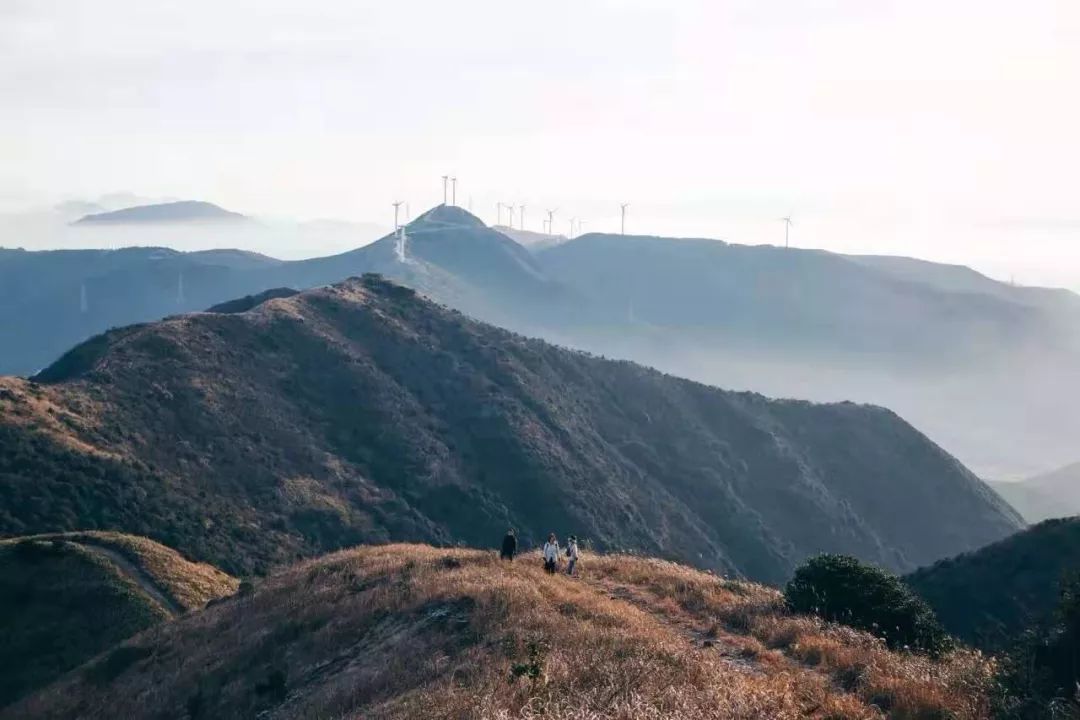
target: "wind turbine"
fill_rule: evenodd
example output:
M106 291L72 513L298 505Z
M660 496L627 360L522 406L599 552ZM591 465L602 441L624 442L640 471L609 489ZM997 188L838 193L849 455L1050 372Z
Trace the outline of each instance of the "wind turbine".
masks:
M443 182L443 205L445 205L447 201L448 180L450 179L448 175L442 175L441 178Z
M626 212L629 205L628 203L624 203L620 205L621 211L621 234L625 236L625 228Z
M496 225L501 225L501 216L503 204L501 202L497 202L497 221Z
M780 219L785 224L785 248L789 248L789 234L790 228L793 224L791 214Z
M584 220L578 220L578 231L579 235L581 234L583 227L586 223L586 221Z
M554 233L553 218L555 213L558 209L547 209L548 218L547 222L548 226L548 234L554 237Z
M572 217L569 221L569 234L568 239L573 239L574 235L574 230L576 219Z
M514 204L507 204L506 206L509 212L509 228L513 230L514 214Z
M451 205L456 206L456 189L457 177L450 177L451 187Z
M519 221L520 229L523 230L525 229L525 215L526 205L519 205Z

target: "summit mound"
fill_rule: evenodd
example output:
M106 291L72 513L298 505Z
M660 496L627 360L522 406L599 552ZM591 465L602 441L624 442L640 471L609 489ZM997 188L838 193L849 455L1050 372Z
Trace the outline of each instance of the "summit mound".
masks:
M817 552L849 553L894 570L906 570L998 540L1021 526L1017 515L963 466L891 412L877 407L770 400L755 394L726 392L625 362L612 362L526 338L467 318L375 275L260 303L247 312L192 314L115 330L78 346L32 381L0 379L0 531L10 535L100 527L148 536L239 575L355 543L403 540L487 546L513 525L527 546L555 531L576 533L600 549L630 549L769 582L784 583L798 562Z

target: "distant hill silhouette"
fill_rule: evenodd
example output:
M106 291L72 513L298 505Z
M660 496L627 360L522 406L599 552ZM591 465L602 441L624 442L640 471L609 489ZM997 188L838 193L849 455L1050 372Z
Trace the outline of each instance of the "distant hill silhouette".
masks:
M724 392L625 362L603 361L476 322L374 275L270 301L238 314L201 313L116 330L77 346L31 382L8 379L0 390L0 529L13 534L97 527L144 534L236 573L255 571L302 556L361 542L408 539L485 546L513 525L527 547L551 531L574 532L600 548L631 548L765 581L783 582L797 562L818 551L849 553L903 571L1002 538L1020 526L1019 517L963 466L888 410L851 404L819 405Z
M492 228L512 239L519 244L531 251L538 251L569 241L565 235L555 235L526 230L518 229L500 225L492 226Z
M278 265L279 261L258 254L229 250L182 253L164 248L130 248L118 250L66 250L42 252L0 251L0 373L31 373L44 367L76 343L108 328L157 319L170 314L196 310L262 289L257 281L245 282L244 278Z
M1035 523L1048 519L1068 517L1080 515L1080 463L1074 463L1064 467L1019 481L1011 482L1004 481L991 483L992 487L1014 507L1028 522Z
M0 645L0 707L45 684L140 631L236 591L237 581L211 567L189 562L174 551L145 539L111 533L73 533L0 540L0 634L5 639Z
M907 582L930 603L947 629L964 640L988 649L996 649L1006 645L1034 623L1044 619L1058 603L1060 582L1066 573L1080 572L1080 517L1044 522L979 550L950 559L943 560L906 577Z
M76 224L176 223L180 222L239 221L246 220L245 216L224 209L212 203L200 201L178 201L172 202L138 206L107 212L89 214L77 220Z

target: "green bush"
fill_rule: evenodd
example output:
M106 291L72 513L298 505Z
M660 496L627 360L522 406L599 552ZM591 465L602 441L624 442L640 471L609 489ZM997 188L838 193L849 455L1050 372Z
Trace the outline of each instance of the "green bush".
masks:
M929 606L912 592L898 577L876 567L864 564L852 557L837 555L819 555L800 566L784 591L786 605L794 612L817 615L823 619L867 631L881 638L892 649L907 649L938 657L954 645Z

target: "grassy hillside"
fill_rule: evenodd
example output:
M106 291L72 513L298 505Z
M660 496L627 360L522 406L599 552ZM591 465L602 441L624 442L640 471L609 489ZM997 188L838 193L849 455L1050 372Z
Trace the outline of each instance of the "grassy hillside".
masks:
M234 593L238 582L210 566L188 562L175 552L145 539L112 533L75 533L12 539L0 542L0 638L0 707L81 664L106 649L148 627L190 610L202 608L210 600Z
M964 640L988 648L1001 647L1035 622L1045 619L1058 602L1060 582L1066 573L1080 571L1080 518L1047 521L980 550L940 562L909 575L906 581L930 603L947 629Z
M514 525L527 546L552 531L576 533L601 548L637 550L779 584L807 554L846 552L894 569L907 569L1002 538L1019 526L1019 517L960 464L886 409L846 404L823 406L724 392L627 363L602 360L480 324L375 276L269 301L240 314L199 314L118 330L75 349L38 377L48 385L7 379L0 388L0 532L16 534L94 527L144 534L232 572L245 573L359 542L413 540L488 546Z
M535 555L501 563L493 553L398 545L349 550L274 574L255 592L147 631L12 708L2 717L69 718L383 718L665 718L670 720L750 718L986 718L989 664L971 653L954 653L940 662L889 652L870 636L784 613L777 592L663 562L622 556L584 557L581 577L545 576Z

